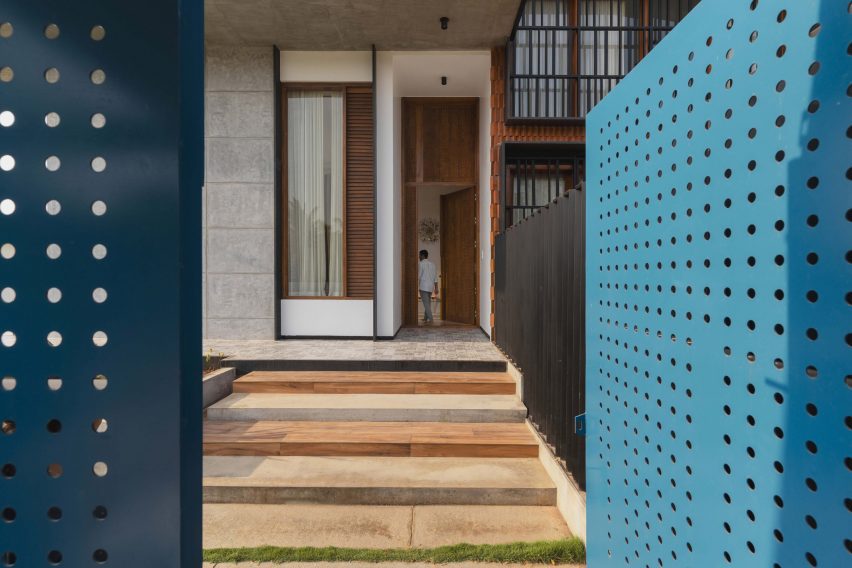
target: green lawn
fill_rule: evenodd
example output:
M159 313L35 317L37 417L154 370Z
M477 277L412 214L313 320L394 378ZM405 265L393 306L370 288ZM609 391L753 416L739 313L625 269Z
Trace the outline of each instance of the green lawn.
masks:
M469 561L478 562L568 564L585 562L585 547L581 540L572 538L558 541L524 542L499 545L476 545L462 544L435 548L385 549L360 549L328 547L324 548L303 547L297 548L264 547L252 548L210 549L204 550L204 561L209 562L273 562L277 563L296 562L321 562L325 561L344 562L384 562L388 561L405 562L426 562L440 564Z

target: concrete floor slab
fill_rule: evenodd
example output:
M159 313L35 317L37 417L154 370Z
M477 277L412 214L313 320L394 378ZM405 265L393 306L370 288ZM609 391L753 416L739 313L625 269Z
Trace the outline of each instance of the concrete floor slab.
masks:
M205 456L204 461L204 498L206 503L308 503L386 505L462 504L469 505L555 505L555 486L536 458L419 458L375 457L309 457L303 456L271 457Z
M516 395L466 395L388 394L301 394L235 393L208 408L207 415L210 420L340 421L401 422L523 422L526 417L526 408Z
M534 541L559 539L571 536L566 524L556 507L491 506L487 507L455 506L419 506L414 508L411 545L415 547L433 547L458 543L481 544L496 544L523 541Z
M409 546L410 539L411 507L401 507L313 505L206 504L203 508L203 548L218 548L271 546L290 547L312 546L316 547L397 548Z
M408 507L392 506L302 505L263 505L209 504L204 506L203 535L203 548L275 546L325 546L369 548L431 547L461 543L490 544L558 539L571 536L556 507L470 506L424 506Z

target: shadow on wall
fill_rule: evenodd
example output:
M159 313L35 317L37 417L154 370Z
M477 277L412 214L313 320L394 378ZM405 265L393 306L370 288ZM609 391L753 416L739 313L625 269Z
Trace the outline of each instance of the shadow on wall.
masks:
M783 437L785 452L774 468L783 480L780 494L773 497L783 520L774 532L777 566L840 566L848 563L852 552L849 518L852 507L849 479L852 462L850 455L850 361L849 309L850 303L850 207L850 116L850 9L847 2L824 0L815 4L797 3L778 13L781 41L795 32L784 74L775 79L784 82L776 85L791 102L781 101L780 107L790 114L773 117L788 133L780 138L790 146L775 148L788 159L786 185L777 185L774 193L787 201L786 227L788 283L785 291L789 326L775 331L786 336L788 361L784 361L786 384L766 383L782 397L775 402L786 407L786 423L775 428L775 437ZM758 8L773 10L782 8L769 3Z

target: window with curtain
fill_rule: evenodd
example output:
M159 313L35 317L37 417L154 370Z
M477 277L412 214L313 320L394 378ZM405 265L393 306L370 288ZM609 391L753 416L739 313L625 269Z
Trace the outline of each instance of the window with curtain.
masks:
M287 90L287 269L288 295L292 297L332 297L344 295L344 252L343 93L337 91Z

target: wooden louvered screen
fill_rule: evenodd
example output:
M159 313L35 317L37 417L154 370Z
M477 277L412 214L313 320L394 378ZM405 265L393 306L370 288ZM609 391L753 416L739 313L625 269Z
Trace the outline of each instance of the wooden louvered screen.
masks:
M373 298L374 239L374 169L373 165L374 145L374 124L372 94L371 87L348 87L346 91L346 198L346 293L349 298Z

